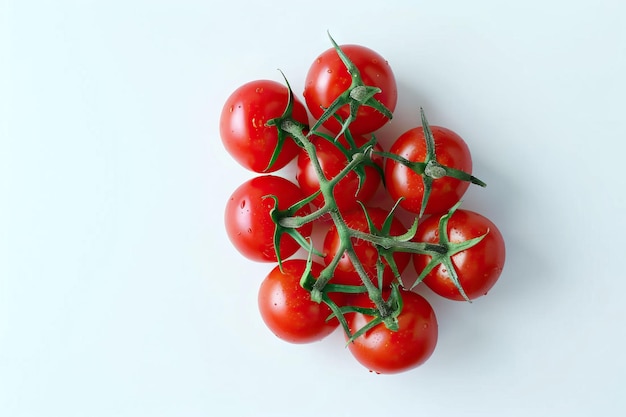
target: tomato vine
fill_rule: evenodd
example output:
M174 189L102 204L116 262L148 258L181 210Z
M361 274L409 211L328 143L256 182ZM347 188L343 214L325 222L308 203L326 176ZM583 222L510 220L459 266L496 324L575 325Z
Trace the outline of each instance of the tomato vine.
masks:
M279 204L285 198L273 193L264 194L262 199L270 201L269 216L274 226L270 238L264 235L254 236L255 241L269 240L275 251L275 257L280 273L293 275L296 269L302 273L297 279L300 288L306 290L312 304L325 304L330 312L326 321L336 320L343 328L349 347L380 325L399 337L408 330L401 328L405 295L412 289L437 271L455 287L462 300L471 301L462 284L465 279L456 255L478 251L481 243L496 227L492 224L473 237L460 241L449 237L448 224L459 208L460 200L455 197L447 204L445 212L435 213L438 217L433 239L421 239L417 237L427 215L426 209L437 184L450 179L483 187L485 183L467 171L454 166L454 158L443 155L451 163L443 162L439 152L446 147L438 142L445 139L439 130L433 132L424 112L420 107L420 123L411 134L421 134L424 157L418 161L408 155L382 150L374 133L368 132L369 138L357 143L351 130L352 124L368 116L362 109L372 109L389 120L393 117L393 111L376 97L385 92L376 85L368 85L358 66L329 34L333 48L330 52L339 58L350 84L329 103L319 103L323 111L311 127L299 117L294 116L294 108L300 105L282 71L286 90L283 113L267 118L264 126L275 129L276 144L270 151L264 172L271 172L282 154L284 145L293 141L306 155L316 176L317 190L284 207ZM419 194L410 191L400 196L382 218L375 218L368 202L357 200L360 216L365 218L363 227L355 227L352 214L339 207L336 195L345 176L357 174L360 188L366 180L365 166L376 167L375 171L386 183L399 180L387 176L394 164L420 177ZM310 237L310 226L323 219L330 219L332 230L339 242L324 266L317 264L313 258L330 256L314 245ZM335 146L345 158L345 166L332 176L327 177L315 143L316 138L327 141ZM401 233L391 233L397 211L405 198L414 198L421 197L412 224ZM308 253L302 270L291 267L288 274L283 268L286 261L280 249L284 238L290 238ZM395 256L401 253L418 257L424 266L411 286L404 282ZM360 280L357 286L338 283L334 279L340 265L348 261ZM436 326L433 312L424 312L424 302L411 295L411 315L416 311L433 316L423 327ZM375 255L366 266L361 247L373 248ZM228 143L227 117L223 113L222 139ZM335 120L340 128L329 132L324 126L328 120ZM355 329L356 317L370 317L368 322ZM385 275L389 269L393 275L393 283L385 285ZM310 111L314 95L305 92ZM503 265L504 242L497 241L494 247L501 248ZM236 223L228 209L225 222ZM239 238L236 231L228 235L235 243ZM395 365L389 365L380 372L393 371ZM395 90L388 102L395 106ZM314 200L318 203L316 209L308 210ZM413 303L421 303L421 310L415 308ZM370 61L378 63L378 54ZM367 297L369 305L364 305L363 297ZM502 238L498 231L493 239ZM386 79L394 78L389 71ZM387 168L379 165L382 159ZM425 349L420 355L430 354Z

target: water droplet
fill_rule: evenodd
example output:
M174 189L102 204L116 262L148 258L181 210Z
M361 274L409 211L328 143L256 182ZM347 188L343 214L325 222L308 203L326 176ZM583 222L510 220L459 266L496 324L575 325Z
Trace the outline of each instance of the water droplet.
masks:
M248 233L252 233L252 229L250 228L248 228L247 231Z
M332 71L333 70L329 69L328 68L327 73L331 74L329 73L332 73Z
M258 87L257 89L256 87L256 92L259 93L263 93L263 89L262 87Z
M229 111L231 114L234 110L234 106L231 105L229 109Z
M317 58L316 62L319 63L321 63L321 58Z
M246 202L245 200L242 200L240 204L240 208L243 209L245 208Z

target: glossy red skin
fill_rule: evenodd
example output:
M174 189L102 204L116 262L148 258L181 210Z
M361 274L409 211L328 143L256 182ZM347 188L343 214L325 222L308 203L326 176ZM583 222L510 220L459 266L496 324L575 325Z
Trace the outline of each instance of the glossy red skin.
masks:
M269 80L256 80L245 84L233 92L225 102L220 119L220 134L224 147L235 160L244 167L257 173L266 172L273 172L283 167L292 160L299 152L299 146L290 138L284 142L281 153L271 168L267 169L278 140L278 132L275 126L265 126L268 121L282 115L287 105L288 99L288 91L285 85ZM306 109L302 103L294 97L293 118L301 123L308 125L308 115Z
M335 187L334 191L335 201L339 209L344 213L360 207L359 202L366 203L374 196L381 182L381 174L372 166L365 166L365 179L359 189L359 178L354 171L347 174ZM333 179L349 162L345 155L332 143L320 137L313 138L318 160L327 179ZM300 187L306 195L310 195L319 190L319 183L317 174L309 156L305 150L301 149L298 157L296 178ZM324 197L320 194L312 203L318 207L324 206ZM368 141L360 136L355 136L354 140L357 146L361 146ZM382 172L382 158L374 158L374 162L378 164ZM338 139L343 145L348 146L344 136ZM381 146L375 145L376 150L382 151Z
M275 195L278 199L278 209L286 209L305 197L298 186L284 178L273 175L266 175L253 178L240 185L232 194L226 205L225 212L225 223L227 235L237 250L248 259L259 262L273 262L277 260L273 243L275 225L270 216L270 211L275 205L273 198L262 198L268 195ZM300 247L294 239L287 235L283 235L280 242L280 249L281 259L286 259L294 254ZM309 223L298 229L303 236L310 236L313 226ZM296 214L305 215L310 213L310 208L306 205Z
M430 358L436 347L438 336L438 325L434 310L425 298L416 293L402 290L403 308L398 318L399 330L395 332L386 328L384 324L379 324L347 345L356 360L371 371L381 374L395 374L413 369L422 364ZM348 323L352 333L361 328L371 321L372 317L357 313L349 313ZM356 304L368 307L374 306L364 293Z
M337 328L339 323L336 319L325 321L332 312L325 303L316 303L311 300L310 293L300 286L300 279L306 267L306 261L298 259L284 261L283 266L283 272L277 265L266 277L261 284L258 295L258 306L263 320L268 327L276 336L285 341L296 344L315 342L322 339L331 333ZM323 268L321 264L314 262L311 270L314 276L318 276Z
M326 108L342 93L350 87L352 80L350 75L333 47L324 52L313 62L306 76L304 94L306 104L313 117L317 120L323 113L322 107ZM341 45L342 49L359 70L363 81L365 85L378 87L383 91L373 96L393 113L397 102L397 87L395 77L391 68L386 60L378 53L368 48L357 45ZM359 110L356 119L350 124L350 131L354 134L363 134L373 132L384 125L389 120L379 112L370 107L362 106ZM340 130L340 125L337 120L331 117L323 125L332 132L337 134ZM344 121L349 115L349 108L345 105L337 113Z
M387 158L385 166L385 179L388 192L395 202L403 196L400 206L413 213L419 213L424 192L424 186L422 177L402 164ZM436 158L440 164L470 173L472 169L472 161L470 151L464 140L457 134L451 130L438 126L431 126L435 145ZM441 213L446 212L459 201L469 187L469 182L448 177L433 180L431 193L424 214ZM422 126L407 130L394 143L390 149L390 152L401 156L413 162L424 162L426 158L426 145Z
M459 243L482 235L489 232L481 242L474 246L453 256L452 261L463 289L470 299L475 299L486 294L495 284L499 278L504 266L506 254L505 243L502 235L494 223L480 214L467 210L457 209L450 218L448 224L448 236L451 243ZM439 265L428 274L423 281L430 289L441 296L449 299L462 301L464 299L450 278L447 270L443 265ZM435 243L439 241L438 225L440 216L429 216L419 226L414 240ZM421 272L430 260L431 256L415 254L412 260L417 271Z
M378 286L376 268L377 252L373 244L365 241L353 239L353 246L358 258L374 284ZM344 252L337 266L331 282L336 284L355 285L362 285L362 280L348 257ZM327 266L336 255L340 245L340 239L334 224L327 232L324 242L324 261ZM359 208L343 215L346 224L353 229L368 232L369 228L363 209ZM374 207L368 207L368 212L376 228L380 229L387 215L387 211ZM407 267L411 257L410 253L396 252L393 257L401 274ZM394 218L390 232L390 236L398 236L405 233L406 229L398 219ZM387 288L395 279L395 275L386 262L383 274L383 285Z

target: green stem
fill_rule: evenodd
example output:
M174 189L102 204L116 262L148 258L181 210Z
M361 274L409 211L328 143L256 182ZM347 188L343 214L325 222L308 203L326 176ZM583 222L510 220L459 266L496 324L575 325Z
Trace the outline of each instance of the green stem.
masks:
M333 210L333 205L330 200L325 197L325 204L321 207L307 215L281 218L280 222L281 226L285 227L298 228L305 224L313 221ZM351 172L355 167L362 163L362 161L366 159L366 155L364 152L354 153L352 160L333 178L329 180L325 179L327 188L334 189L338 182ZM317 162L316 153L311 156L315 157ZM314 145L312 150L315 150Z
M345 251L346 245L341 241L340 247L336 255L331 261L322 271L313 286L311 292L311 296L312 300L317 302L322 296L322 292L332 278L335 270L341 259L341 256L339 255Z
M445 254L448 249L445 245L439 244L435 244L426 242L400 241L393 237L379 236L357 230L351 229L352 237L373 243L386 249L395 248L402 252L406 252L432 255L435 254Z
M348 227L338 211L332 211L331 215L341 242L345 242L345 249L344 253L348 256L355 270L358 274L363 284L367 290L368 295L383 319L390 316L391 312L388 305L385 302L382 296L382 292L373 283L355 252L351 237L354 230ZM336 257L341 257L343 253L337 252Z
M330 205L325 205L307 215L300 216L286 217L280 219L279 224L284 227L291 228L299 228L305 224L316 220L326 214L330 211Z

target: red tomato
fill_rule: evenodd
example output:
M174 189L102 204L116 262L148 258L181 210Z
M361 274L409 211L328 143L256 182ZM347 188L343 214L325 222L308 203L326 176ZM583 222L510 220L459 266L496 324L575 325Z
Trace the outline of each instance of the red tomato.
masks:
M393 200L403 199L400 203L401 207L413 213L419 213L424 193L424 185L422 177L401 163L388 159L385 165L385 178L387 189ZM471 174L472 162L470 151L464 140L454 132L446 128L437 126L431 126L435 147L436 159L442 165L464 171ZM469 186L469 182L445 176L445 177L433 180L431 192L424 214L446 212L461 199ZM402 134L391 147L390 152L403 157L413 162L424 162L426 158L426 144L422 127L416 127Z
M300 148L292 138L288 138L284 143L278 159L268 170L268 165L278 142L278 129L274 126L266 126L267 121L282 116L288 102L288 91L287 87L277 82L268 80L257 80L245 84L233 92L224 105L220 119L220 133L222 141L226 149L237 162L246 168L255 172L273 172L283 167L296 156ZM309 123L306 109L303 104L294 97L292 118L305 125Z
M385 374L398 373L412 369L422 364L431 356L435 349L438 337L438 325L434 310L425 298L416 293L408 291L402 291L403 308L398 318L399 328L396 332L388 329L381 323L357 338L353 342L348 344L349 350L359 363L376 373ZM358 313L348 313L348 324L353 334L371 321L373 317ZM360 294L355 304L370 308L374 305L365 294Z
M470 300L485 295L494 285L498 279L503 269L505 261L505 243L502 235L494 223L480 214L467 210L457 209L448 220L448 238L451 243L460 243L480 236L488 232L486 236L478 244L452 256L452 263L455 267L460 284ZM423 282L436 293L446 298L456 300L464 300L451 279L449 273L444 265L438 265L424 278ZM435 243L439 241L438 216L429 216L419 226L414 239L418 241ZM428 255L414 254L413 259L414 265L419 274L432 258Z
M247 181L236 189L226 204L225 215L226 230L229 238L237 250L249 259L260 262L273 262L277 261L273 240L275 225L270 215L270 211L274 208L275 203L273 198L263 198L268 195L275 195L278 199L278 208L282 210L286 209L304 198L302 191L293 183L281 177L272 175L256 177ZM285 259L294 254L301 247L291 236L283 235L280 241L280 249L281 259ZM310 222L297 230L305 237L311 236L312 226ZM305 215L310 213L310 209L306 206L298 211L297 215Z
M323 112L338 96L350 87L352 79L345 66L334 48L330 48L321 54L311 66L306 76L304 94L307 107L315 119L319 119ZM359 45L344 45L340 47L358 69L365 85L377 87L383 91L373 96L393 113L397 100L397 88L394 74L387 61L375 51ZM354 134L363 134L372 132L383 126L388 120L385 116L370 107L361 106L356 118L350 126L350 131ZM340 131L341 126L333 117L323 124L328 129L336 134ZM344 120L350 115L349 108L345 105L336 113Z
M381 181L381 176L374 166L365 166L365 178L359 189L359 178L353 170L337 183L334 190L335 201L338 207L343 213L360 207L358 201L365 203L373 197L377 190ZM313 139L317 153L317 158L327 179L333 179L349 163L348 159L344 153L332 143L322 137L314 137ZM319 190L319 183L317 174L309 156L305 150L301 149L298 159L296 179L306 195L310 195ZM319 207L324 205L324 197L320 194L312 203ZM355 136L354 141L359 147L366 143L366 139L360 136ZM379 165L382 171L382 158L373 158L374 162ZM344 146L348 147L345 137L341 136L338 140ZM382 150L379 145L375 145L378 150Z
M262 282L258 295L258 305L263 320L270 330L280 339L293 343L307 343L320 340L336 329L339 323L336 319L325 321L332 312L326 304L313 302L308 291L300 286L300 279L306 267L306 260L285 260L282 272L277 265ZM316 278L324 267L320 264L313 262L311 271Z
M372 243L361 240L353 239L352 243L357 256L373 283L377 286L377 277L376 264L378 257L378 252ZM335 270L332 282L337 284L356 285L362 285L362 281L348 257L344 252ZM341 241L335 225L332 225L326 235L324 242L324 262L328 265L337 254ZM369 232L369 228L364 211L360 208L343 215L344 220L349 227L355 230ZM388 212L380 208L369 207L367 211L376 229L381 229ZM397 252L392 256L400 273L405 269L410 261L411 255L405 252ZM396 236L404 234L406 230L400 221L394 217L389 235ZM388 286L394 281L395 276L392 270L385 261L385 266L383 274L383 286Z

